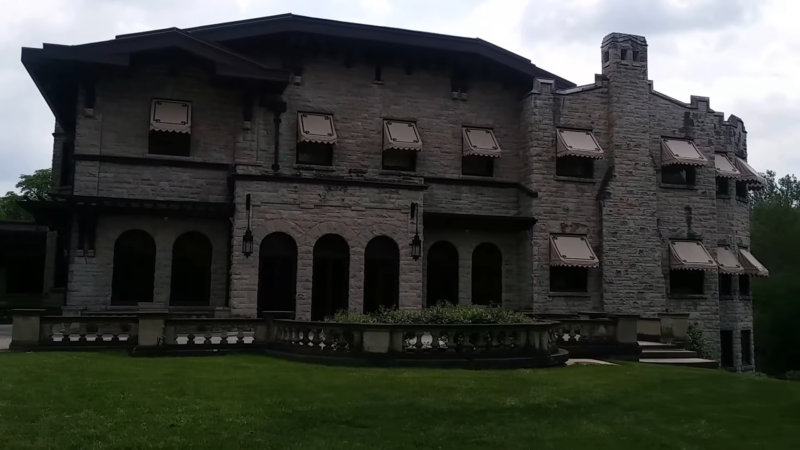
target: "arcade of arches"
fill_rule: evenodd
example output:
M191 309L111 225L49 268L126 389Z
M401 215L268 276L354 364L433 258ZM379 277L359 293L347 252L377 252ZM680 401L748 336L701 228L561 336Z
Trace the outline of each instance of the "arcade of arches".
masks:
M141 302L152 302L156 267L156 242L150 234L141 230L130 230L121 234L115 241L112 282L112 305L135 305ZM296 311L298 245L292 237L282 232L275 232L264 237L259 246L257 307L259 316L264 311ZM351 259L349 243L337 234L325 234L314 243L311 303L311 320L320 320L348 307L350 299ZM181 234L172 244L169 306L209 306L210 290L212 259L212 245L208 237L198 231ZM398 308L400 295L400 248L394 240L386 236L377 236L368 242L364 251L363 309L365 313L375 312L382 308ZM438 241L431 246L426 255L427 305L433 305L442 302L459 303L459 251L449 241ZM472 270L471 291L472 303L478 305L498 305L502 303L503 285L503 255L495 244L486 242L476 246L471 256Z

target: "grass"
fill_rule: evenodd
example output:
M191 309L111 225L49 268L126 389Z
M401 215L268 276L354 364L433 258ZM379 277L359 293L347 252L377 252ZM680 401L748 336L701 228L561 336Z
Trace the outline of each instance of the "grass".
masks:
M795 449L800 448L800 384L704 369L668 368L635 364L512 371L401 370L334 368L287 362L262 356L143 359L112 353L0 353L0 449L214 449L545 449Z

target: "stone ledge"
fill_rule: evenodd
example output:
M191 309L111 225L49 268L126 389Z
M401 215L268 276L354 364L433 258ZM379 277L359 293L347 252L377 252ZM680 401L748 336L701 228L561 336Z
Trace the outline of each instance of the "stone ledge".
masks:
M589 184L595 184L598 180L594 178L589 178L573 177L554 175L553 179L557 181L568 182L582 183Z

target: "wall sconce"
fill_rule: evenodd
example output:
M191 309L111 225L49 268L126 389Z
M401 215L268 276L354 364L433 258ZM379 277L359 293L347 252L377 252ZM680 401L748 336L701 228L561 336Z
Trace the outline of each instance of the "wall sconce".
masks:
M411 249L411 253L413 260L418 261L422 254L422 242L419 236L418 231L418 204L414 202L415 203L411 203L410 214L411 218L415 220L415 234L411 241L410 245Z
M253 252L254 242L253 235L250 228L251 222L251 195L247 193L246 198L247 227L243 237L242 252L247 259Z

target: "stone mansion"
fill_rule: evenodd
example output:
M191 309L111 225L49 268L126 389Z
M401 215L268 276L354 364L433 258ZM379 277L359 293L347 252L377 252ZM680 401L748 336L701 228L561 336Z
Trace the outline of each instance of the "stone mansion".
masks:
M486 41L287 15L185 29L174 28L124 35L107 41L71 46L52 44L22 49L22 62L55 116L52 200L27 202L24 207L49 228L45 264L45 303L71 314L122 312L152 307L252 317L265 310L293 310L299 319L321 319L341 309L373 311L382 306L415 309L442 302L489 305L539 313L601 311L655 316L664 312L685 312L705 331L723 362L742 369L753 365L751 276L767 276L767 271L750 252L748 192L765 181L747 162L746 131L741 119L712 110L708 97L692 96L688 104L656 91L648 77L648 48L644 37L613 33L603 38L598 56L601 71L591 84L578 86Z

